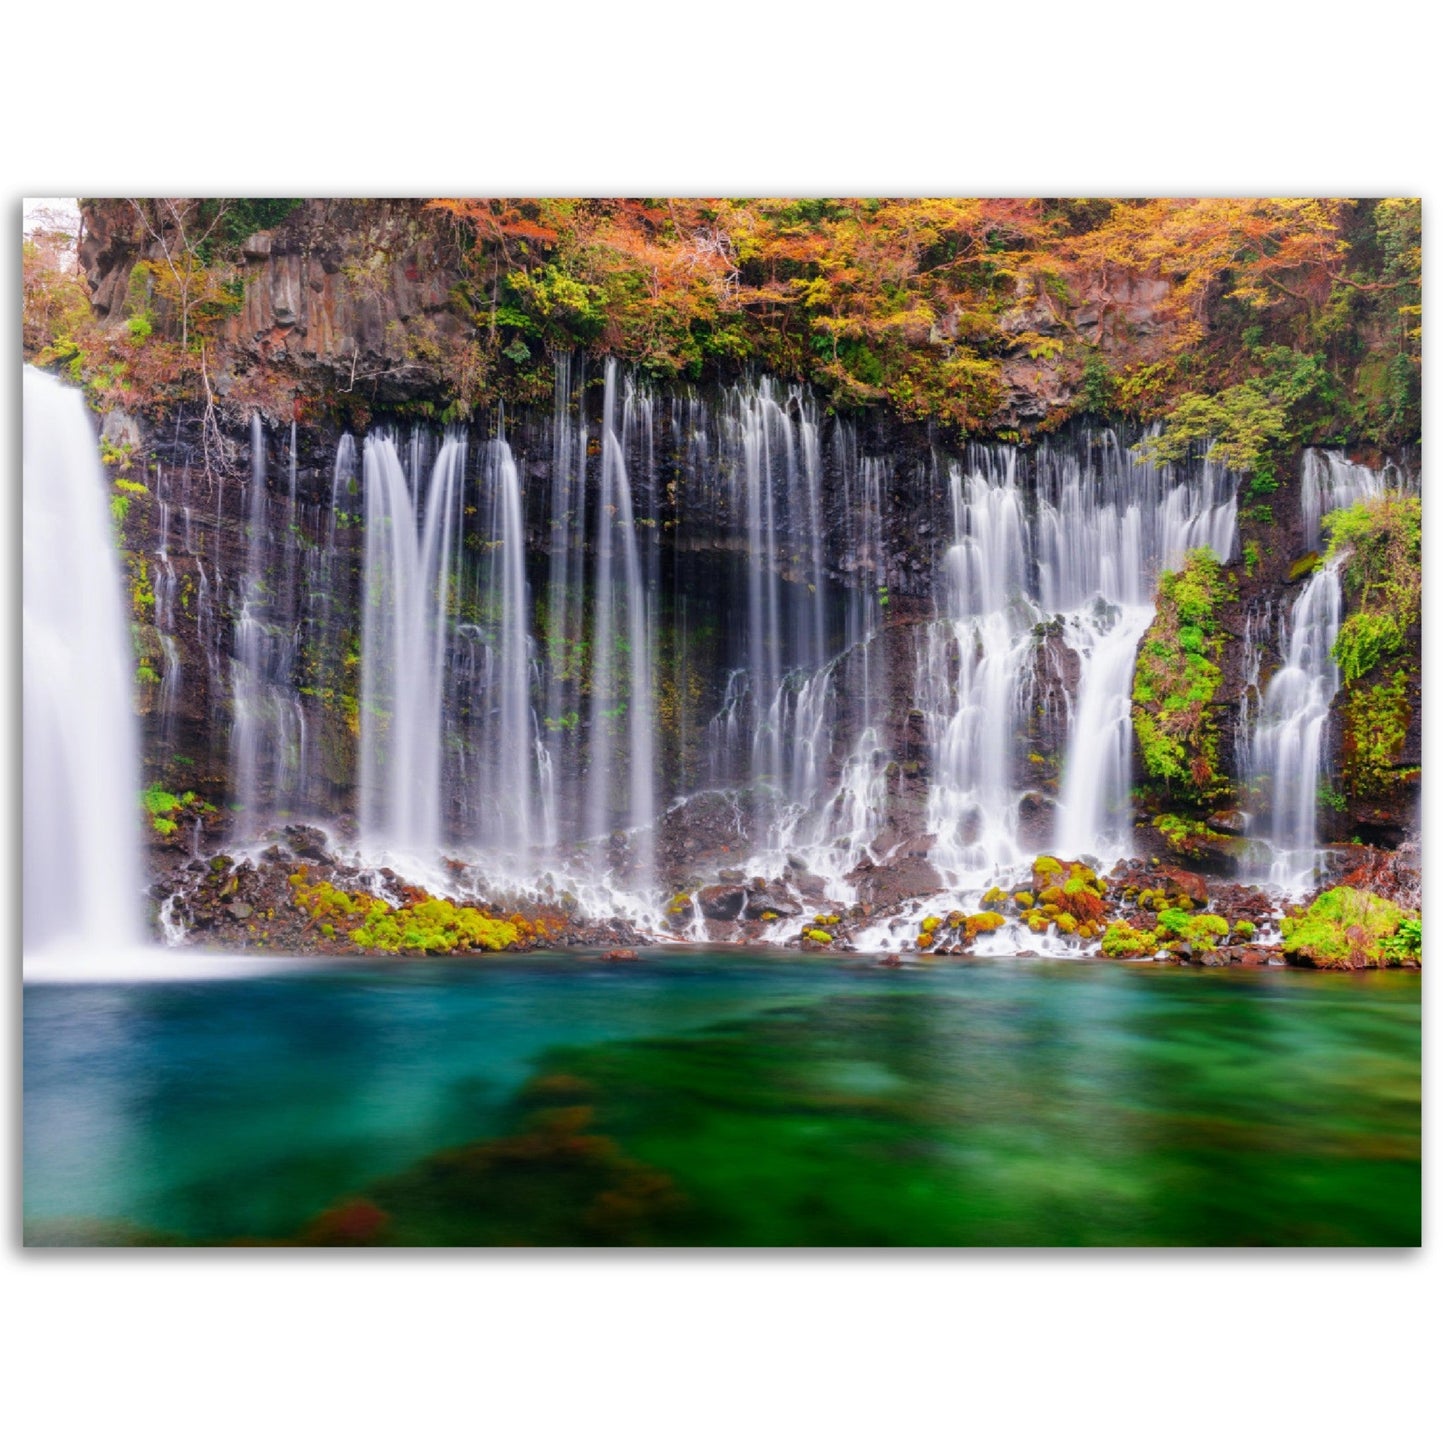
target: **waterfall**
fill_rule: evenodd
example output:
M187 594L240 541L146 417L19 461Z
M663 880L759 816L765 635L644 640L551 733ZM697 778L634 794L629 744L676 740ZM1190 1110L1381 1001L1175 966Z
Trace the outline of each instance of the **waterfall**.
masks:
M1015 862L1016 797L1012 782L1012 748L1033 653L1032 629L1040 615L1026 591L1031 538L1016 474L1016 452L978 452L968 479L957 465L950 467L949 482L954 541L943 558L948 622L931 629L917 688L928 721L935 782L928 799L927 828L936 840L930 856L955 877ZM945 693L951 665L957 668L951 707Z
M365 530L362 612L362 678L359 794L362 836L374 846L433 852L442 840L441 819L443 674L451 630L449 607L458 508L466 447L460 434L449 434L438 452L428 488L421 486L422 457L415 437L410 450L414 491L390 435L367 438L363 455Z
M654 719L651 673L650 598L644 586L626 457L617 430L617 366L611 358L606 365L602 428L602 455L597 524L587 829L589 836L601 839L619 824L636 834L639 872L645 877L651 874L651 826L654 820Z
M23 945L27 956L61 946L84 954L86 966L139 941L141 928L138 738L131 695L133 662L123 603L122 577L106 505L106 485L93 432L80 393L27 366L23 374L23 800L24 818Z
M1181 472L1144 465L1109 431L1067 450L1044 444L1035 458L1035 516L1030 520L1016 448L974 445L948 474L954 540L943 558L944 621L934 625L921 652L915 693L926 720L933 763L926 824L936 840L930 856L954 883L982 884L1037 850L1021 828L1020 748L1026 717L1037 705L1041 649L1050 630L1078 660L1079 682L1071 704L1051 846L1069 856L1115 857L1130 851L1131 696L1135 651L1153 615L1153 595L1160 570L1179 566L1190 548L1210 547L1223 562L1235 550L1235 480L1208 461Z
M1321 520L1329 512L1350 506L1364 498L1382 496L1391 486L1398 490L1403 484L1403 477L1392 464L1378 470L1349 462L1341 452L1309 448L1304 453L1301 478L1301 506L1304 524L1306 550L1320 550L1323 542Z
M175 606L177 587L176 571L170 555L170 532L171 508L168 502L167 480L158 467L155 480L155 491L158 517L153 622L159 638L163 660L156 709L160 719L159 741L163 756L169 757L174 747L177 725L177 707L180 699L183 668L176 636Z
M1204 462L1155 471L1109 431L1038 446L971 445L959 456L878 453L864 424L825 415L810 391L762 377L660 397L614 360L596 374L578 356L556 356L551 408L493 418L476 446L462 429L341 436L329 478L303 466L300 428L272 434L253 416L250 483L212 499L165 491L155 568L163 676L153 744L185 706L184 685L209 683L214 737L228 721L237 833L312 808L325 821L354 805L362 852L400 852L429 869L443 849L495 886L570 893L597 909L648 917L654 880L718 866L722 840L691 835L700 818L722 819L729 860L752 876L813 875L837 902L858 901L863 865L927 856L954 890L992 879L1042 849L1116 857L1130 847L1130 700L1134 653L1151 616L1158 573L1196 545L1234 551L1234 478ZM184 558L169 517L184 521Z
M231 665L233 716L231 744L231 794L240 811L236 827L246 836L255 836L269 816L286 813L304 794L307 720L294 679L299 639L295 616L294 583L296 563L294 440L288 504L279 538L271 523L272 509L268 494L265 433L260 413L253 413L251 424L251 465L246 522L247 564L240 584ZM280 582L275 563L280 552Z
M1264 692L1245 762L1245 773L1269 799L1270 840L1272 851L1270 882L1296 892L1310 884L1317 864L1316 843L1317 796L1326 757L1330 705L1340 685L1339 671L1332 654L1341 619L1340 558L1312 575L1291 608L1280 645L1285 664L1271 677Z
M485 467L485 489L490 498L484 614L493 628L482 668L482 689L476 701L483 716L478 748L480 840L493 849L524 851L555 836L555 809L551 791L550 756L537 738L531 701L532 681L529 592L526 577L526 541L521 487L515 457L503 433L488 445Z
M706 415L695 410L689 419L687 497L728 546L740 545L743 601L719 707L706 726L706 777L714 784L742 787L750 798L756 846L746 865L750 873L772 876L792 857L828 883L832 897L854 897L845 876L870 850L884 822L884 772L889 758L874 719L875 695L885 684L872 649L886 596L882 536L882 495L886 466L879 458L858 458L850 428L835 423L832 467L840 495L839 568L851 585L837 587L825 574L821 428L813 401L800 387L781 392L767 379L731 387L711 446Z
M308 549L305 588L307 605L298 621L304 630L306 653L312 668L318 694L335 709L337 697L348 694L346 634L354 610L353 575L343 544L360 508L356 456L355 439L348 433L341 436L333 464L329 501L324 514L324 524L317 527L322 545ZM332 775L323 754L323 728L308 729L309 744L304 771L314 793L312 801L343 807L350 801L350 786Z
M547 679L543 716L547 774L552 781L550 802L552 815L545 842L556 843L558 835L556 779L573 776L579 769L581 690L580 642L584 634L583 547L587 521L586 499L587 421L581 398L585 393L585 359L578 358L576 381L576 418L572 413L574 402L573 359L568 352L556 356L551 444L551 492L547 536L549 558L545 642Z
M1081 680L1069 734L1055 843L1060 853L1108 858L1131 851L1130 761L1132 746L1131 698L1136 647L1153 618L1153 598L1160 571L1178 569L1189 551L1207 547L1222 564L1235 555L1237 478L1207 459L1185 468L1147 466L1108 431L1100 439L1096 464L1082 469L1076 456L1058 456L1046 448L1040 463L1040 570L1044 611L1064 614L1064 637L1081 659Z

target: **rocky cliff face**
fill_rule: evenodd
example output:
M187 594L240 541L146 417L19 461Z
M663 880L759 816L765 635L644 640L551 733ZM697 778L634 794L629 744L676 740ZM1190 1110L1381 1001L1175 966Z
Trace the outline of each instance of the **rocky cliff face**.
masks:
M439 411L457 392L457 375L478 365L471 343L490 316L476 316L459 293L467 237L452 218L415 200L306 200L278 226L249 235L226 260L242 302L220 329L215 388L239 420L248 409L260 409L273 421L290 419L297 407L361 422L369 414L429 402ZM1059 422L1076 408L1082 380L1079 364L1063 357L1063 342L1084 343L1106 364L1147 363L1160 355L1172 324L1161 310L1171 288L1166 280L1116 275L1098 283L1081 299L1062 301L1031 281L1019 280L1016 303L1000 320L1001 335L1018 343L1002 360L998 404L989 420L995 430L1027 433ZM84 203L80 259L92 287L94 307L110 326L120 327L148 301L146 289L133 284L137 261L162 264L181 237L146 225L128 200L91 200Z
M292 709L308 782L286 805L346 822L352 816L357 772L360 629L356 608L364 562L360 467L339 468L343 435L392 426L409 436L420 410L449 396L476 326L457 297L462 243L447 218L411 202L306 201L276 227L246 237L235 260L241 303L225 319L211 367L226 447L221 465L204 467L197 409L145 420L113 412L103 421L124 511L148 778L216 802L192 820L200 835L219 840L231 825L240 632L257 597L288 591L290 613L263 615L270 656L283 658L285 706ZM840 689L819 776L822 789L840 786L865 728L878 731L875 849L922 875L930 869L929 795L938 778L938 724L919 696L930 686L953 708L969 656L937 650L947 559L957 537L947 472L970 459L933 430L876 410L852 421L829 420L819 479L817 575L837 597L867 595L876 615L866 668ZM1136 745L1137 853L1173 855L1222 873L1237 867L1252 800L1241 786L1240 751L1262 683L1283 663L1280 624L1308 575L1298 459L1276 494L1242 507L1219 625L1220 684L1209 704L1230 791L1193 810L1200 831L1185 839L1154 824L1177 805L1151 793ZM724 711L731 659L726 632L744 610L729 590L750 538L721 512L709 520L689 494L689 433L706 438L734 403L723 388L658 396L658 455L648 452L654 495L635 494L636 511L655 529L660 584L703 587L700 604L726 620L716 636L668 634L658 646L671 659L685 649L697 677L671 694L659 744L658 798L670 799L702 778L708 739L697 723ZM1005 750L1020 844L1045 850L1057 832L1062 767L1085 665L1057 615L1038 622ZM1403 736L1384 779L1348 793L1330 789L1320 816L1321 841L1394 844L1416 824L1420 751L1419 667L1407 679ZM1073 334L1138 358L1164 334L1158 311L1168 285L1141 281L1062 310L1051 297L1023 293L1004 327L1036 338ZM146 234L125 202L88 202L81 254L106 324L121 328L143 300L135 265L164 260L166 237ZM506 416L506 434L520 474L531 595L543 596L559 537L552 503L559 459L556 415L524 408ZM713 800L669 814L660 878L679 889L742 848ZM1073 402L1080 378L1040 347L1004 361L1005 419L1022 428L1055 418ZM875 502L876 542L860 543L856 458L884 458ZM812 586L805 538L777 551L778 584L804 597ZM583 509L596 516L600 455L595 374ZM1338 697L1331 718L1326 776L1339 779L1351 735ZM493 548L478 518L463 522L474 561ZM267 491L259 583L254 472ZM1077 425L1054 443L1088 458L1088 428ZM474 457L498 432L495 418L468 431ZM1031 450L1021 449L1017 466L1031 479ZM417 444L428 457L438 434L433 429ZM573 542L591 555L595 541L585 533Z
M413 201L307 200L277 227L248 236L231 261L241 295L240 309L224 319L214 377L215 389L237 416L258 408L272 421L290 420L298 408L354 414L373 407L383 410L447 392L457 351L472 328L455 306L451 292L459 278L458 238L444 219ZM147 230L128 201L109 200L87 202L79 257L91 283L95 310L117 328L145 301L145 288L132 285L136 264L143 259L160 264L179 238Z

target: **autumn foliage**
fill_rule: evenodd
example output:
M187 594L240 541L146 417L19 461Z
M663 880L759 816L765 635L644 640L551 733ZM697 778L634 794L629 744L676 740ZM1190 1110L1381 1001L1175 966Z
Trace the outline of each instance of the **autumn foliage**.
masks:
M1160 461L1207 437L1265 490L1280 453L1303 441L1413 442L1419 435L1421 241L1419 201L1276 198L1037 199L983 198L461 198L417 202L418 219L444 237L458 277L450 303L466 330L445 370L451 391L429 415L464 416L496 401L547 402L553 352L576 349L615 356L658 382L722 378L750 368L812 383L836 409L881 406L967 434L1050 427L1081 411L1165 421ZM88 338L69 293L26 251L26 354L75 362L86 382L119 402L168 404L198 385L206 349L238 302L245 271L222 242L296 202L135 201L136 239L148 247L127 305L129 335ZM1020 394L1050 397L1020 422Z
M1219 413L1200 413L1197 432L1223 437L1237 466L1264 466L1270 446L1331 430L1395 442L1418 435L1419 202L1260 198L1073 200L969 198L694 200L445 200L432 202L470 237L470 300L479 324L496 334L498 353L522 371L537 352L575 344L618 355L658 379L695 378L745 363L814 382L839 407L887 403L905 415L941 421L964 431L997 429L1003 416L1011 364L1022 359L1054 371L1073 400L1044 425L1083 408L1164 417L1181 401L1251 383Z

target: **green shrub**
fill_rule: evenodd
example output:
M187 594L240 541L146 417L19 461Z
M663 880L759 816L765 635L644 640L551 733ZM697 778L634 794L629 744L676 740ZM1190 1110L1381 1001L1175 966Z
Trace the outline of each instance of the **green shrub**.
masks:
M1283 919L1284 951L1291 960L1312 962L1316 967L1349 969L1384 966L1391 961L1384 943L1401 932L1403 924L1413 919L1398 904L1361 890L1340 886L1321 894L1304 914ZM1419 940L1414 929L1395 949L1404 952L1412 936Z

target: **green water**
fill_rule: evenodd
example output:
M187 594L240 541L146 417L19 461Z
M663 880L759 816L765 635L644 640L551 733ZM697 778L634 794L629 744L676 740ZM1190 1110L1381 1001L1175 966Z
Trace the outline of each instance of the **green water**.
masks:
M376 965L227 980L101 986L37 985L25 989L25 1213L27 1242L221 1242L243 1238L372 1244L1101 1245L1413 1245L1421 1239L1419 976L1132 968L1097 963L1003 960L902 971L775 958L671 954L617 967L559 958L464 966Z

